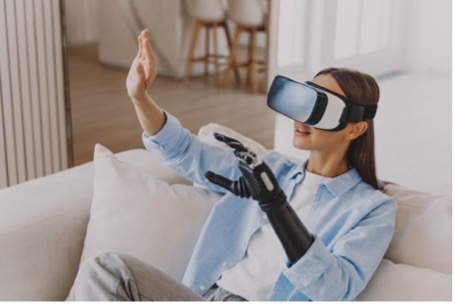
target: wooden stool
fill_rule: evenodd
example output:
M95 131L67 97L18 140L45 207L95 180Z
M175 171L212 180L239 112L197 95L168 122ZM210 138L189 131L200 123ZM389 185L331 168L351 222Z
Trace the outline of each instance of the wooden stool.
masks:
M260 1L256 0L228 0L228 15L230 19L236 23L236 28L234 37L229 55L228 67L225 72L224 84L227 85L229 81L230 73L233 70L237 71L238 68L247 68L247 80L253 93L257 93L259 90L258 74L265 71L266 65L264 60L259 60L257 46L257 33L266 32L265 19L265 10L262 6ZM242 32L246 32L249 36L248 51L247 61L239 63L237 59L237 55L239 42ZM239 82L238 76L236 76L237 82Z
M195 20L189 53L185 70L184 80L188 81L191 75L193 63L201 62L204 63L204 74L208 75L208 68L209 64L215 65L216 76L218 80L219 69L223 61L227 65L228 56L220 54L218 48L218 37L217 33L219 28L221 27L225 35L229 50L231 49L231 41L226 20L226 13L223 4L220 0L185 0L184 5L185 3L187 14ZM205 27L205 51L204 55L197 57L195 54L200 33L200 32ZM210 52L211 42L211 32L213 36L213 53Z
M220 26L224 31L229 49L232 48L228 26L225 20L219 21L210 21L196 20L195 23L192 35L190 50L186 66L184 80L188 81L191 75L193 63L204 62L204 75L208 75L208 68L209 64L213 64L215 67L216 77L218 78L220 65L224 64L227 65L229 56L220 54L218 48L218 37L217 33ZM200 32L205 27L205 54L196 58L195 53ZM213 34L213 53L210 52L210 45L211 43L210 34ZM237 71L235 76L239 78Z

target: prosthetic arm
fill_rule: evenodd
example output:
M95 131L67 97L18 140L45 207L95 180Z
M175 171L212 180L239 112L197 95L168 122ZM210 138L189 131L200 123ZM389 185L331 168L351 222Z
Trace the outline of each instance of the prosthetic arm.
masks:
M311 245L314 239L300 220L293 209L288 202L286 196L278 184L276 179L272 172L266 163L260 161L252 150L246 147L237 140L215 132L215 138L225 143L230 147L234 149L234 153L239 159L239 168L242 175L236 182L209 171L205 175L209 181L226 189L238 196L244 198L252 198L258 202L261 209L265 212L287 255L292 265L304 255Z

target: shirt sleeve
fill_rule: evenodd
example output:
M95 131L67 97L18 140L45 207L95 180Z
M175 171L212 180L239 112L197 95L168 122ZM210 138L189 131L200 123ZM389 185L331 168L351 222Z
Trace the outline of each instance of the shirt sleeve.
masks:
M302 293L314 301L352 300L363 290L377 268L388 247L392 237L394 228L396 207L395 202L391 197L378 206L362 219L348 232L328 248L317 236L311 247L302 258L283 272L290 282Z
M165 112L166 118L166 122L160 131L156 135L152 136L143 131L142 139L146 149L154 153L162 162L175 170L185 177L191 180L217 192L225 193L226 190L211 183L205 177L206 171L211 171L235 181L240 176L240 172L238 168L238 161L230 149L211 145L203 142L181 125L177 118L170 114Z

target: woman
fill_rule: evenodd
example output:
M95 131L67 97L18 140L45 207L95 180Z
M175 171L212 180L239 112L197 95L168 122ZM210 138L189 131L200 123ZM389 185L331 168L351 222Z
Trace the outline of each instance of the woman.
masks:
M142 262L126 255L109 253L83 264L76 280L71 300L152 300L156 301L201 300L246 300L255 301L278 300L352 300L363 290L379 264L392 238L395 219L396 206L393 199L380 192L375 172L373 126L372 119L350 121L332 130L319 129L295 122L293 145L297 148L310 151L309 160L300 165L273 151L263 157L263 164L273 172L273 179L288 199L292 209L301 220L300 227L308 228L311 233L311 241L296 261L290 261L284 246L276 237L276 228L272 227L255 200L239 197L206 179L206 172L213 170L229 181L234 181L241 176L238 158L222 149L204 144L182 127L176 118L162 110L147 92L156 75L155 58L145 29L139 36L139 51L132 64L127 80L127 89L144 131L143 138L145 145L167 164L191 179L225 195L214 207L201 234L181 284ZM348 99L352 102L365 106L378 104L379 90L375 81L368 75L344 69L328 69L316 74L310 86Z

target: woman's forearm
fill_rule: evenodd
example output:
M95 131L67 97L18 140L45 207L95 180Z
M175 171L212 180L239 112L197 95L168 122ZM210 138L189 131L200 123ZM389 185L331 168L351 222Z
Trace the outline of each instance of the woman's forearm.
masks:
M166 120L165 115L163 111L148 93L139 98L135 97L131 97L140 124L143 129L147 134L152 136L158 133L164 125Z

